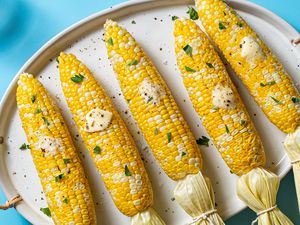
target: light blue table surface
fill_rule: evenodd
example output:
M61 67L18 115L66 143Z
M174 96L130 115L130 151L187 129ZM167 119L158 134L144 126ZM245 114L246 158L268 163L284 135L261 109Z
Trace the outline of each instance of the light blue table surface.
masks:
M62 0L45 0L41 1L33 0L0 0L0 98L14 76L23 64L46 42L59 32L66 28L70 25L91 14L114 5L126 1L124 0ZM292 172L289 172L287 176L282 180L277 201L279 207L296 225L300 225L300 218L298 212L293 176ZM274 12L283 18L300 31L300 0L250 0ZM14 208L6 211L0 211L0 225L25 225L29 224ZM227 221L226 225L239 225L250 224L253 219L255 219L255 214L247 209ZM17 4L14 18L6 31L1 30L1 25L3 28L5 13L9 14L8 7L9 4ZM4 203L6 199L0 189L0 203Z

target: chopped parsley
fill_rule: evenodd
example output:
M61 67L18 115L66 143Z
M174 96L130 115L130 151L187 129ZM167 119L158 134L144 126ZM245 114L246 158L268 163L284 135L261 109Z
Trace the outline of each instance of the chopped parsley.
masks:
M34 114L38 114L42 112L43 111L39 108L35 110L34 113Z
M183 49L187 55L191 56L192 58L192 52L193 50L191 46L187 44Z
M172 16L172 21L174 21L178 19L180 17L176 16Z
M49 126L50 124L48 120L46 119L48 118L42 117L43 120L46 125Z
M225 125L226 131L226 133L230 133L229 129L227 125Z
M108 44L113 45L113 39L110 37L107 41Z
M69 200L68 202L68 198L66 198L62 201L67 204L68 204Z
M20 147L19 149L22 150L30 149L30 146L25 143L23 143Z
M239 23L238 21L237 26L242 27L243 27L243 25L240 21Z
M58 64L59 62L59 60L57 56L56 61Z
M67 158L65 158L63 159L64 163L64 164L68 164L71 163L71 159Z
M134 20L133 19L131 23L133 24L136 24L136 21Z
M184 152L181 152L181 155L182 157L186 155L188 153Z
M154 135L157 135L159 132L158 128L155 128L154 133Z
M240 120L240 124L243 125L247 124L246 123L246 121L244 120Z
M131 66L139 64L138 63L138 61L136 60L132 60L131 62L126 65Z
M260 83L261 88L262 87L274 85L276 82L275 81L271 81L271 82L264 83Z
M172 136L171 132L169 132L167 134L167 138L169 144L171 142Z
M210 139L205 136L202 136L202 137L196 140L196 143L199 145L204 145L208 147L209 145L209 143Z
M127 99L127 103L130 103L131 99Z
M127 176L131 176L132 174L129 170L127 165L125 165L125 175Z
M98 146L96 146L93 150L95 154L100 154L102 149Z
M31 97L31 101L33 104L36 100L36 95L32 95Z
M147 103L151 102L153 99L152 95L151 97L148 98Z
M192 7L188 7L187 15L188 14L189 14L190 19L195 20L197 20L199 17L197 11Z
M189 67L185 66L186 71L191 72L197 72L195 70Z
M82 82L85 77L81 74L77 75L77 74L71 78L72 81L76 83L78 83Z
M275 98L271 96L271 97L274 101L275 102L278 104L281 104L279 105L284 104L282 102Z
M206 65L210 68L214 68L213 64L211 63L206 63Z
M59 174L59 175L55 177L55 181L58 182L64 178L64 174Z
M42 212L49 217L51 217L51 212L49 208L48 207L46 208L40 208L41 213Z
M226 29L226 26L221 22L219 22L219 29L221 30Z
M300 101L300 99L295 97L293 97L290 99L294 102L292 103L299 103Z
M218 110L220 108L218 106L214 106L212 109L214 110Z

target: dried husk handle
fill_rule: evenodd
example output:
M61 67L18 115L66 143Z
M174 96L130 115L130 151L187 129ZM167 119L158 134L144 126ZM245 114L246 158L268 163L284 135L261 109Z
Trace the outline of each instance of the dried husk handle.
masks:
M263 168L255 168L246 174L242 175L239 179L237 183L237 193L239 198L250 208L257 213L257 219L252 222L252 224L265 225L294 225L279 209L276 204L276 198L280 182L280 178L275 174Z
M6 202L5 204L1 205L0 206L0 210L6 210L10 208L15 207L21 200L22 202L22 197L20 195L16 195L16 196Z
M152 209L151 207L146 210L137 214L131 218L131 225L166 225L165 223L153 208Z
M183 179L178 181L176 187L174 191L174 196L177 203L193 218L191 222L187 223L187 225L225 225L222 219L219 215L215 206L215 198L213 189L210 181L207 177L203 176L201 172L197 174L192 174L188 175Z

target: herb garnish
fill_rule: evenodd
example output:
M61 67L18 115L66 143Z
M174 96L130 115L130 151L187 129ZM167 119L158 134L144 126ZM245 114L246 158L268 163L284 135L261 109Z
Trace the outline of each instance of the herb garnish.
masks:
M102 149L98 146L96 146L93 150L95 154L100 154Z
M294 102L292 103L299 103L300 101L300 99L295 97L293 97L290 99Z
M202 137L196 140L196 143L199 145L204 145L208 147L209 145L209 143L210 139L205 136L202 136Z
M42 117L43 120L46 125L49 126L50 124L48 120L46 119L48 118Z
M261 88L262 87L274 85L276 82L275 81L271 81L271 82L264 83L260 83Z
M77 75L77 74L71 78L72 81L76 83L78 83L82 82L85 77L81 74Z
M195 20L197 20L199 17L197 11L192 7L188 7L187 15L188 14L189 14L190 19Z
M230 133L229 129L227 125L225 125L226 131L226 133Z
M282 102L275 98L271 96L271 97L274 101L275 102L278 104L281 104L279 105L284 104Z
M185 66L186 71L191 72L197 72L195 70L189 67Z
M172 16L172 21L174 21L180 17L177 16Z
M169 132L167 134L167 138L169 144L171 142L172 136L171 132Z
M132 174L129 170L127 165L125 165L125 175L127 176L131 176Z
M134 20L133 19L131 23L133 24L136 24L136 21Z
M36 95L32 95L31 97L31 101L33 104L36 100Z
M153 99L152 95L151 97L148 98L147 103L151 102Z
M157 135L159 132L158 128L155 128L154 133L154 135Z
M23 143L20 147L19 149L22 150L30 149L30 146L25 143Z
M42 112L43 111L39 108L37 108L34 113L34 114L38 114Z
M65 158L63 159L64 163L64 164L68 164L71 163L71 159L67 158Z
M51 217L51 212L49 208L48 207L46 208L40 208L41 213L42 212L49 217Z
M238 21L237 26L242 27L243 27L243 25L240 21L239 23Z
M181 155L182 157L186 155L186 152L181 152Z
M64 178L64 174L59 174L59 175L55 177L55 181L58 182Z
M221 30L226 29L226 26L221 22L219 22L219 29Z
M246 124L246 121L244 120L240 120L240 124L242 125Z
M69 200L68 202L68 198L66 198L62 201L67 204L68 204Z
M113 39L110 37L107 41L108 44L113 45Z
M187 55L191 56L192 58L192 52L193 50L191 46L187 44L183 49Z
M126 65L131 66L139 64L138 63L138 61L136 60L132 60L131 62Z
M206 63L206 65L210 68L214 68L213 64L211 63Z

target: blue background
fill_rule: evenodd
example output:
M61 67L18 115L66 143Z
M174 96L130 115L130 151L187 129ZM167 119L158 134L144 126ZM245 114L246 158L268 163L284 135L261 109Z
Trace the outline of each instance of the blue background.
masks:
M41 46L55 35L72 24L89 15L111 6L126 1L124 0L63 0L0 0L0 96L1 98L7 87L14 76L20 68ZM297 204L292 171L282 180L278 196L278 206L296 225L300 225L300 219ZM300 15L299 11L300 5L300 0L287 0L283 1L277 0L250 0L274 12L283 18L300 31ZM29 224L14 208L6 211L0 211L0 225L5 225L9 224L18 225L25 225ZM251 210L247 209L225 222L228 225L233 225L250 224L253 219L255 219L255 215ZM4 203L6 199L0 189L0 203ZM9 15L14 15L11 19ZM6 28L4 24L7 24Z

